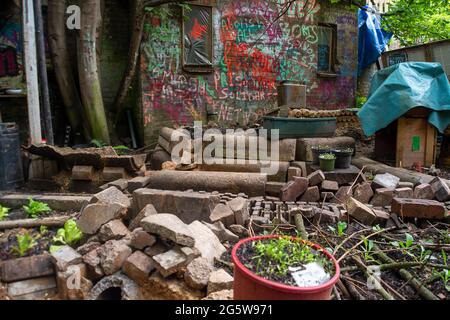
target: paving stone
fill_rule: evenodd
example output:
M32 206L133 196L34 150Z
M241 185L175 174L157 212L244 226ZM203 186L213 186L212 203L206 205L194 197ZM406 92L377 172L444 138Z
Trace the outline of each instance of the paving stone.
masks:
M246 225L244 224L249 220L248 204L248 200L242 197L236 197L236 198L228 202L227 205L231 208L234 213L236 224ZM233 222L229 225L234 224Z
M370 226L371 225L373 224L377 217L377 216L373 211L372 209L368 207L364 204L351 197L347 200L346 206L349 215L353 217L362 223Z
M19 258L8 260L3 261L0 265L1 266L0 273L0 280L6 283L11 282L28 279L47 276L54 274L54 268L51 256L48 254L41 254L41 255Z
M177 272L182 268L186 266L187 262L187 257L183 254L177 250L173 249L158 255L152 257L156 269L160 272L163 277L167 277Z
M236 223L235 215L233 211L229 206L228 204L218 204L214 209L209 218L210 221L215 222L220 221L226 226L228 226Z
M148 278L152 270L155 268L152 259L147 255L140 251L136 251L128 257L124 263L122 267L122 272L137 283L142 285L148 282Z
M128 208L131 206L131 202L130 198L117 188L113 186L111 186L111 187L96 194L92 197L90 203L102 203L111 204L115 203L119 204L124 207Z
M354 190L353 193L353 197L360 202L365 204L369 203L371 198L373 197L374 193L372 189L371 184L370 182L363 182L365 183L358 184Z
M294 177L302 177L302 169L297 167L289 167L287 173L287 181L293 181L294 179Z
M75 250L69 246L65 245L60 248L56 251L52 253L51 254L52 260L55 266L58 271L64 271L66 270L68 266L78 264L82 262L82 256Z
M392 189L392 190L396 189L399 182L400 182L400 178L388 173L384 173L386 174L376 174L373 180L373 186L375 189L382 188Z
M128 229L119 218L115 220L112 220L103 225L100 229L98 235L101 241L105 242L109 240L118 240L130 234L129 230Z
M195 242L194 236L191 231L186 224L181 221L178 217L172 214L167 214L163 214L151 215L142 219L141 224L144 230L148 232L170 240L178 244L190 247L194 246Z
M218 221L217 223L211 224L205 222L201 222L204 224L216 235L221 242L229 241L230 242L234 243L238 241L239 241L239 236L236 235L226 228L225 227L221 221Z
M200 252L202 257L206 258L210 263L214 263L214 259L220 258L222 254L226 251L225 247L223 246L218 238L209 228L199 221L195 221L188 225L188 227L191 231L195 240L195 244L194 247Z
M337 182L336 181L324 180L321 184L321 190L326 191L337 192L339 188L339 186Z
M312 202L316 202L320 200L320 195L319 188L316 186L312 186L314 187L309 187L303 195L301 196L300 201L303 201L308 203Z
M54 276L50 276L46 277L43 277L32 279L25 280L14 282L8 284L8 295L14 300L27 300L40 299L52 294L56 293L56 282Z
M85 234L91 235L96 233L100 228L104 224L114 219L117 219L125 216L127 212L127 208L117 203L106 203L98 202L91 204L87 205L82 211L78 220L77 221L77 225L80 230Z
M324 173L320 170L316 170L307 176L308 181L310 186L314 186L318 185L324 181L325 179L325 177Z
M308 178L302 177L294 177L294 180L292 181L287 182L282 188L280 192L280 197L281 201L296 201L296 199L307 191L309 181Z
M104 167L102 173L102 177L104 181L112 181L125 178L126 177L126 173L125 168L121 167Z
M385 188L379 188L375 190L375 194L370 203L374 206L384 207L385 206L391 205L392 201L394 197L394 191L393 189Z
M395 189L394 194L395 197L400 198L413 198L413 189L412 189L408 187L403 187L405 188L399 188Z
M92 166L83 166L77 165L72 168L72 174L71 178L72 180L91 181L93 180L94 172L94 167Z
M227 273L224 269L220 269L210 273L210 274L207 286L207 294L209 295L214 292L218 292L219 291L232 289L233 285L233 277Z
M194 289L202 289L206 287L208 283L209 277L213 269L209 261L205 258L199 257L190 262L187 266L186 271L184 275L184 280L188 286Z
M434 200L418 199L410 199L394 198L392 205L392 212L402 217L411 217L429 219L444 219L446 216L446 209L443 203Z
M141 228L135 228L131 234L130 246L135 249L142 250L155 244L156 242L156 238L152 235L145 231Z
M119 240L109 240L102 246L99 253L101 266L103 271L106 275L110 275L120 270L122 266L125 261L132 253L132 249L123 242Z
M148 204L133 218L132 218L129 224L129 230L133 231L135 229L139 227L142 219L151 215L153 215L158 214L158 213L152 204Z
M430 184L424 183L415 187L413 197L419 199L433 200L435 196L434 193L434 192Z
M145 177L147 176L141 177L140 176L129 180L128 183L128 191L131 193L138 189L146 187L149 183L150 181L150 177Z
M349 198L352 197L353 194L350 186L341 186L335 195L335 198L330 201L333 203L346 203Z
M437 177L430 182L430 184L437 200L444 202L450 200L450 188L441 178Z

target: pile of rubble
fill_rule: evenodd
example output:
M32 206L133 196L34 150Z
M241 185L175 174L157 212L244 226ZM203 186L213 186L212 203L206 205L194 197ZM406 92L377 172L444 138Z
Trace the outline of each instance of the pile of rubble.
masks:
M247 200L242 197L232 198L226 195L215 195L190 191L186 192L172 192L150 189L137 189L132 200L115 187L111 187L93 196L82 210L77 221L78 226L85 236L85 243L76 249L65 246L52 254L57 273L58 291L62 299L108 299L112 289L118 290L122 299L231 299L233 278L225 269L215 267L231 244L239 240L239 236L227 229L222 222L242 236L246 236L243 225L248 219L248 209ZM78 271L81 286L72 289L70 280ZM199 213L195 219L189 214L195 211Z

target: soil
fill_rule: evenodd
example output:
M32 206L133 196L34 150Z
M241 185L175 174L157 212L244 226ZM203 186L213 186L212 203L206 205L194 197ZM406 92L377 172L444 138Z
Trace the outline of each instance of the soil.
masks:
M282 275L275 272L269 272L262 274L258 274L255 260L253 259L257 254L253 246L253 242L247 242L242 244L237 251L237 256L243 265L251 271L259 276L269 280L283 284L292 286L296 286L294 279L289 272L285 275ZM266 257L262 257L261 262L263 266L271 266L271 261ZM322 255L318 252L312 249L312 253ZM264 240L263 238L262 242L268 242L271 240ZM297 265L291 267L299 267Z

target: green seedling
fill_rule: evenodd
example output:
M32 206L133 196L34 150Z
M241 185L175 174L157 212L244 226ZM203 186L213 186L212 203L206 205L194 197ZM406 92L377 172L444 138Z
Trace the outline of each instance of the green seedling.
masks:
M450 244L450 231L446 229L444 230L440 230L440 237L441 241L445 244Z
M100 148L106 146L106 143L101 140L97 139L92 139L91 141L91 145L92 143L95 147Z
M130 151L130 150L127 146L121 145L117 145L119 146L114 146L113 148L117 153L119 155L125 155L129 153Z
M419 246L420 250L420 255L418 261L419 262L424 262L428 261L428 260L431 256L432 255L432 251L431 250L427 250L421 245Z
M8 215L10 209L2 206L0 204L0 221L4 220L4 219L9 216Z
M336 233L336 228L330 225L329 224L328 228L331 232L335 234L337 233L338 236L343 236L347 227L347 223L343 221L339 221L337 224L337 231Z
M374 245L373 240L370 240L366 238L363 239L363 244L362 249L364 253L364 260L367 261L372 261L374 260L373 255L373 247Z
M24 256L28 250L37 245L37 243L35 239L27 232L21 235L17 235L16 239L17 237L18 246L12 248L20 257Z
M72 245L76 243L81 239L83 235L81 231L77 226L75 221L72 219L65 221L64 227L57 230L57 234L56 235L53 239L54 244L55 243L67 245Z
M446 290L450 292L450 282L449 284L450 278L450 270L448 269L443 269L439 274L439 276L441 279Z
M383 230L383 228L381 228L378 224L374 226L373 225L372 230L375 232L379 232Z
M47 212L51 211L51 208L45 203L33 200L32 198L29 198L29 202L27 206L23 206L23 208L29 217L34 218L36 218L40 213Z
M40 234L43 235L47 234L48 232L48 227L43 225L41 225L39 229Z
M402 249L402 251L403 253L408 255L411 257L415 258L414 254L412 253L410 249L412 249L414 243L414 239L411 234L407 233L405 233L405 241L395 241L391 242L391 246L392 245L395 247Z

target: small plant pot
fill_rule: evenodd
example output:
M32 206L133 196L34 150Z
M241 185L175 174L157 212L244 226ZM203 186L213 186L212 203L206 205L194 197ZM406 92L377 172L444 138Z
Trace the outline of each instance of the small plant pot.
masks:
M335 164L335 168L346 169L344 168L349 168L351 164L352 154L353 154L353 150L332 150L332 153L335 154L336 158Z
M330 148L316 148L312 147L311 150L312 150L313 158L313 164L319 164L319 155L330 152Z
M327 172L334 171L336 158L326 159L328 158L323 158L319 156L320 168L321 171Z
M281 237L278 235L269 235L267 236L260 236L243 239L234 246L232 252L232 260L234 264L234 283L233 288L234 296L234 300L330 300L333 287L338 280L340 275L340 269L336 260L329 252L318 245L298 238L291 238L297 241L302 241L321 253L333 262L335 272L331 279L321 285L309 287L300 287L290 286L266 279L255 274L242 264L238 257L237 252L240 247L247 243L267 239Z

